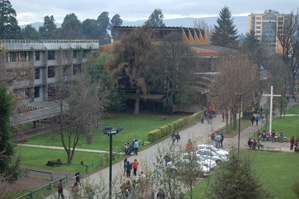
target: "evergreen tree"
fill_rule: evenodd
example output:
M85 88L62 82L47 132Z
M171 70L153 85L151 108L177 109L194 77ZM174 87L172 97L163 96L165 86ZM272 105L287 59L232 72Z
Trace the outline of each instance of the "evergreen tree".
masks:
M233 47L237 46L237 30L234 24L233 25L233 20L231 17L231 12L230 12L228 7L225 6L220 12L219 17L221 17L217 19L217 24L219 25L215 25L215 30L212 34L211 40L213 45L215 45L227 47Z
M18 164L19 163L18 159L16 162L14 158L13 159L14 153L13 146L10 141L10 139L12 128L10 124L10 113L12 106L12 96L8 95L8 94L6 86L0 83L0 174L3 178L0 180L5 180L9 182L11 182L15 181L18 177L20 172Z
M60 30L59 28L58 37L60 39L83 39L84 36L83 35L82 25L80 21L78 20L77 16L73 13L66 15L62 24L62 26Z
M208 188L207 195L207 199L219 199L217 198L226 199L230 199L234 198L243 199L253 199L251 198L260 199L269 199L273 197L268 190L264 188L263 183L259 175L256 174L252 166L252 160L249 155L243 154L238 155L238 150L232 149L230 153L229 161L224 163L212 174L210 184Z
M120 17L119 13L118 15L117 13L116 16L115 14L111 20L111 34L113 38L114 36L113 27L120 26L122 25L123 21Z
M155 9L151 15L150 15L148 19L145 23L145 24L149 24L150 27L165 27L165 25L163 21L164 15L163 17L162 10L160 9Z
M87 19L82 22L82 27L83 33L87 40L88 39L98 39L100 33L100 29L99 29L97 21L94 19Z
M254 30L251 30L248 34L247 32L244 40L244 44L247 49L251 52L255 51L259 46L260 42L256 35L255 34Z
M22 38L25 39L31 39L35 40L39 39L39 34L35 28L31 25L27 25L23 30L22 28Z
M51 16L45 16L44 18L44 22L43 26L39 27L39 31L41 39L56 39L57 31L57 29L53 15Z
M99 43L102 44L106 44L110 43L110 36L107 31L110 29L110 24L109 13L107 12L102 12L97 19L98 24L100 33L99 36Z
M18 22L16 18L17 15L15 10L13 9L11 4L9 0L1 0L0 3L0 38L3 39L18 39L20 36L20 27L18 26Z

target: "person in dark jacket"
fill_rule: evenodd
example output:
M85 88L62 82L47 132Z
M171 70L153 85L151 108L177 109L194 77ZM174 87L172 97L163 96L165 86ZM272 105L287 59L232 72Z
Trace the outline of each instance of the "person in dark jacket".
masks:
M127 177L130 177L131 172L132 168L132 162L131 164L128 160L127 162Z
M58 198L60 198L60 197L64 199L63 188L62 179L60 179L57 186L58 194Z
M157 199L165 199L165 194L161 188L157 194Z

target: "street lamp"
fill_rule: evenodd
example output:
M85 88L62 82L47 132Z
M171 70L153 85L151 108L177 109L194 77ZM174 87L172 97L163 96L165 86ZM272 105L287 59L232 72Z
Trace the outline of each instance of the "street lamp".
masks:
M285 91L284 95L285 93L284 100L286 100L286 81L288 78L288 76L283 76L284 80L285 87ZM284 118L285 116L285 110L286 106L285 108L286 103L283 104L284 108Z
M109 173L109 199L112 199L112 135L114 135L122 131L123 129L124 128L119 128L115 130L111 129L113 128L108 126L106 128L105 126L102 130L103 133L108 135L109 137L110 135L110 156Z
M242 95L244 95L247 93L245 92L236 92L235 94L240 96L240 100L239 115L239 124L238 139L238 154L239 156L240 148L240 128L241 124L240 126L241 118L241 107Z

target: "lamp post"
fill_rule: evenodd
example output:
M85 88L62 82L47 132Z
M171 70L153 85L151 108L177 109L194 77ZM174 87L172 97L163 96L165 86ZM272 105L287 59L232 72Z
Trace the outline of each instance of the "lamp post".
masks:
M284 80L285 87L285 91L284 95L285 93L284 100L286 100L286 80L289 78L287 76L283 76ZM283 104L284 108L284 118L285 116L285 110L286 106L285 108L286 103Z
M238 154L239 156L240 148L240 128L241 124L240 126L241 118L241 107L242 103L241 105L242 98L242 94L243 95L247 94L244 92L236 92L235 94L240 96L240 100L239 115L239 123L238 138Z
M123 129L124 128L119 128L115 130L111 129L113 128L108 126L106 128L105 126L103 130L102 128L102 131L103 133L108 135L110 138L110 155L109 172L109 199L112 199L112 135L116 134L122 131Z

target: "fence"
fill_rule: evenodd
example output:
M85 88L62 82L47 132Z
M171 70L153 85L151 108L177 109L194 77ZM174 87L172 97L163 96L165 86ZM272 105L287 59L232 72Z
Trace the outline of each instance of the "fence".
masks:
M34 172L48 174L50 175L50 180L53 181L53 177L51 172L47 172L43 171L30 169L26 169L25 172L25 176L27 177L29 172Z
M45 185L39 188L33 190L23 195L16 198L17 199L21 199L26 197L30 197L28 198L33 199L33 194L42 190L43 189L48 188L45 190L50 191L52 190L52 185L56 183L61 180L65 179L66 183L68 179L68 175L67 175L54 181L52 181Z

